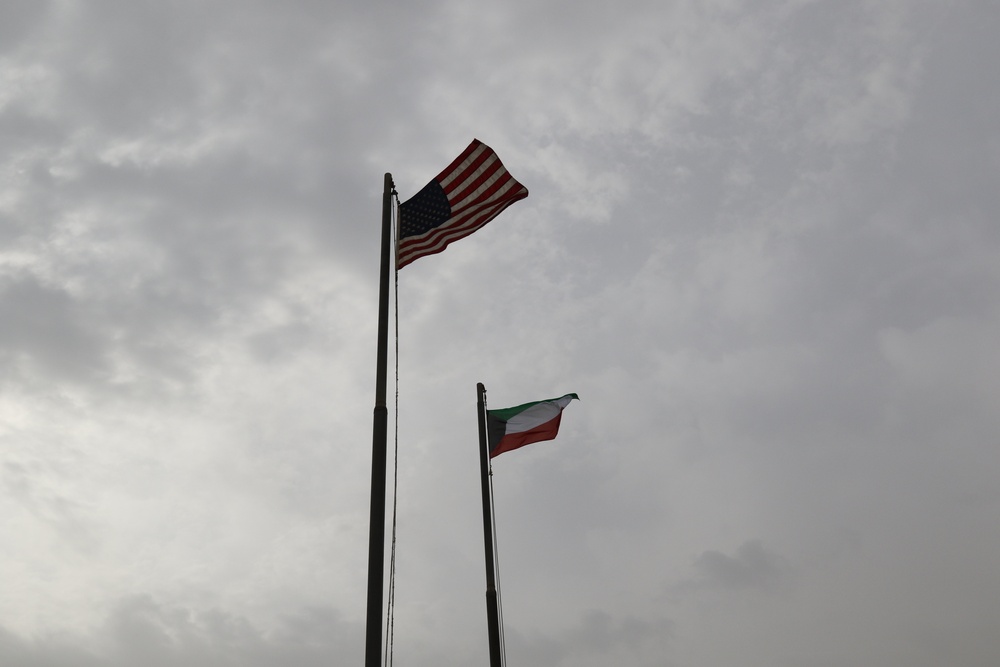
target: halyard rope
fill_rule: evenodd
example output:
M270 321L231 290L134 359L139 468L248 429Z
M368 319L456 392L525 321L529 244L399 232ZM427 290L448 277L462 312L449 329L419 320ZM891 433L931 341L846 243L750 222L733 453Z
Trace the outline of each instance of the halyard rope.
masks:
M490 463L489 472L489 484L492 524L493 540L493 550L496 592L497 596L498 619L501 660L501 665L506 665L505 644L505 639L502 606L501 579L496 524L496 515L493 484L493 478L492 463Z

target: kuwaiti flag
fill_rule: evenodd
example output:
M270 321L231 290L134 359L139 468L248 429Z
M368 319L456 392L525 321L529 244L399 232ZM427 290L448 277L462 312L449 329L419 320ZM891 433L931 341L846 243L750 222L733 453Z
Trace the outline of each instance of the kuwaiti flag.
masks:
M487 418L490 458L532 443L554 439L558 432L562 412L572 399L578 399L577 394L571 393L558 398L528 403L510 408L493 410L487 410Z
M493 150L475 138L458 158L414 196L400 205L397 251L397 269L401 268L423 256L439 253L452 242L468 236L485 225L511 204L528 196L528 190L511 176Z

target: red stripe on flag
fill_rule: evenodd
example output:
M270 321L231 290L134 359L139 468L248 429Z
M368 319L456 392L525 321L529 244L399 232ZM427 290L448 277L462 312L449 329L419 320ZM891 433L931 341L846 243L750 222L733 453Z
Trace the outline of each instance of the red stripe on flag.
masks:
M493 194L490 198L463 207L445 223L421 236L407 238L414 245L420 245L433 236L447 233L451 229L455 227L463 227L468 225L468 218L475 216L484 208L493 205L507 206L528 196L527 189L510 177L499 189L501 191Z
M462 165L461 170L451 175L449 180L441 182L442 188L450 200L453 199L452 193L465 189L468 183L475 180L483 170L487 169L490 165L500 162L492 151L487 149L470 157L466 164Z
M484 149L487 152L492 153L491 149L477 139L474 139L472 143L446 168L434 179L441 184L448 182L449 178L461 169L462 163L470 159L473 154Z
M434 254L441 251L449 243L468 235L482 227L511 204L527 197L529 191L511 177L504 185L509 190L495 199L464 207L459 213L437 228L429 231L420 237L409 237L405 249L401 246L398 263L400 267L426 254ZM430 250L439 245L438 249Z
M506 202L496 202L480 210L470 212L467 219L457 226L450 227L445 231L429 237L417 246L413 247L408 252L400 254L400 266L401 266L427 254L435 254L441 251L450 243L465 237L476 231L495 217L513 201Z
M514 450L530 444L555 439L560 426L562 413L560 412L556 417L530 430L511 434L505 434L494 449L490 453L490 458L494 458L500 454Z
M479 168L476 173L470 174L468 179L461 184L461 190L456 192L455 190L445 192L448 196L448 200L453 206L457 203L476 195L476 191L483 187L489 180L495 176L506 174L507 171L494 154L490 159Z
M421 257L441 252L450 243L469 235L485 225L511 204L528 196L528 191L509 174L494 151L475 138L470 144L435 180L442 189L451 208L451 217L436 227L416 236L410 236L398 240L397 251L397 268L401 268Z
M438 253L444 250L449 244L473 233L492 220L512 202L508 202L492 207L481 215L470 221L469 225L459 229L452 230L448 233L439 235L427 240L420 248L414 248L409 251L400 253L398 263L400 268L422 257Z
M481 192L477 197L468 199L460 206L454 207L452 218L460 217L465 211L486 205L494 201L502 201L508 199L518 184L506 173L502 177Z

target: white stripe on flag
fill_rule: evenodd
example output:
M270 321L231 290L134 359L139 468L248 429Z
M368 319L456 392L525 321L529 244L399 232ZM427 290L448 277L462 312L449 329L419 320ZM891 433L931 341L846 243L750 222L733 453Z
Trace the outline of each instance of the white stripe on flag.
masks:
M484 151L489 150L495 158L495 153L484 144L480 143L468 158L462 162L443 179L440 181L440 185L445 189L457 178L461 177L478 158Z
M518 433L530 430L550 421L559 415L572 399L569 395L556 400L543 402L526 409L510 418L506 424L505 434Z
M501 186L495 194L486 201L473 205L468 205L454 216L436 228L429 230L421 235L407 238L407 249L400 256L401 260L407 256L422 251L426 248L436 246L442 241L455 240L456 234L460 238L462 234L469 234L486 222L479 223L484 214L489 215L496 207L509 205L508 195L515 186L524 189L515 180L511 179Z

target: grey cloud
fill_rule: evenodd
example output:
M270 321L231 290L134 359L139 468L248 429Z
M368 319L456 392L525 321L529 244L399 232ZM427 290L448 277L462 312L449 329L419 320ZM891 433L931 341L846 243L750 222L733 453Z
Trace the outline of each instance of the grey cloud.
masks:
M79 381L93 378L106 369L106 350L101 332L93 327L77 300L63 289L44 285L35 279L29 277L18 280L7 280L0 284L0 310L3 314L0 324L0 357L8 378L17 375L19 364L26 363L61 377Z
M769 591L787 582L791 571L790 565L784 558L767 550L759 540L752 540L741 545L733 557L721 552L712 550L703 552L696 560L694 565L702 576L696 587L719 587L732 590L751 589Z
M505 634L507 655L510 661L529 666L590 665L622 664L643 665L662 665L669 652L667 648L673 632L673 622L664 618L642 619L631 616L615 616L602 611L589 611L563 632L552 636L544 636L539 633L507 630Z
M217 667L221 665L310 667L333 664L358 664L364 660L358 650L364 629L341 619L332 609L312 608L284 617L273 631L262 631L244 618L218 610L199 611L163 604L146 595L136 595L120 601L94 636L76 636L64 633L26 639L0 628L0 663L22 667L132 667L139 664L154 667Z
M258 664L359 658L370 434L377 229L382 172L391 170L405 199L476 136L495 147L532 196L473 236L400 274L400 579L396 638L410 665L470 664L485 652L473 388L484 380L498 406L576 390L585 398L566 413L560 438L496 461L496 490L511 652L536 663L797 666L822 653L833 663L917 667L990 662L996 643L963 641L983 618L997 618L995 513L997 454L997 127L996 9L990 0L921 3L899 0L570 3L516 0L487 8L452 2L5 3L0 11L0 430L1 520L21 538L3 543L2 662L16 664ZM658 599L657 584L688 572L687 595ZM105 619L90 611L138 590ZM733 534L764 536L729 551ZM326 598L344 602L340 612L314 605Z
M11 0L0 7L0 50L9 51L18 47L20 43L30 38L38 28L52 3L46 0Z

